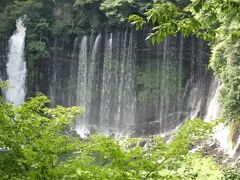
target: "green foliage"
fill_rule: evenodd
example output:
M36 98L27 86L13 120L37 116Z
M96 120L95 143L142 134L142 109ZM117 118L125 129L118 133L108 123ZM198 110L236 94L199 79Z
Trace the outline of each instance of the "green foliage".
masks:
M92 9L95 9L95 13L92 13L91 16L100 16L97 18L101 18L104 19L108 21L108 24L113 25L121 23L126 20L128 16L134 12L143 12L144 9L151 7L154 1L130 0L80 0L76 0L73 7L77 7L81 9L81 10L85 10L86 18L87 20L89 10L91 12ZM107 17L109 19L104 18L103 16Z
M47 47L46 45L49 40L49 36L51 33L51 25L54 19L52 11L54 6L52 5L54 5L52 1L44 0L25 0L21 1L17 0L15 0L5 6L6 15L4 17L9 16L10 19L14 19L14 27L15 25L15 20L20 17L25 17L24 19L24 23L27 28L27 47L26 45L27 53L27 60L33 61L35 60L30 57L33 56L37 52L38 56L40 56L40 57L37 58L41 58L40 54L44 57L47 53L42 53L44 47L46 52L47 51ZM39 48L35 48L37 43ZM11 7L11 10L7 10L10 9ZM31 41L36 41L34 42Z
M189 153L189 148L197 142L205 140L212 131L213 124L208 124L199 119L192 121L188 121L174 136L172 141L168 142L159 136L154 137L146 148L141 145L142 140L131 138L120 141L112 138L98 135L93 135L84 140L80 140L75 137L69 136L64 132L68 126L72 123L75 116L84 110L78 107L66 108L59 106L55 108L47 108L46 106L49 102L45 96L39 95L18 107L14 107L10 104L0 101L0 115L1 119L0 134L0 147L2 147L0 154L0 171L2 179L105 179L189 179L217 179L223 176L216 164L212 159L203 157L199 154Z
M52 170L58 166L60 159L68 153L78 150L78 146L79 142L77 138L66 136L68 135L63 134L63 130L70 124L71 124L75 116L83 111L83 109L76 107L68 108L58 107L54 109L46 108L46 104L50 101L45 96L39 95L18 107L14 107L10 104L4 103L1 99L0 106L0 115L1 119L0 136L0 147L2 147L0 154L0 171L2 179L53 179Z
M132 14L132 12L136 12L141 13L146 9L152 6L153 2L152 0L147 2L139 0L106 0L101 4L100 8L105 14L108 18L108 20L112 23L122 22L126 20L128 16Z
M10 35L14 30L15 28L15 22L17 14L17 12L13 11L12 12L12 7L14 0L12 0L6 1L4 0L0 2L0 23L0 39L3 39Z
M8 87L9 83L8 81L1 82L3 81L1 79L0 84L0 89L4 89Z
M147 140L148 144L146 147L142 145L143 140L139 138L131 138L120 140L99 135L92 135L84 140L66 134L66 128L72 125L75 116L84 110L79 107L66 108L59 106L55 108L46 108L49 101L45 96L38 95L34 98L32 98L21 106L15 107L10 104L0 100L0 148L0 171L2 179L100 179L165 179L218 179L222 177L222 173L216 163L210 158L203 157L198 153L192 153L188 151L195 143L206 140L213 128L213 124L206 123L199 119L192 121L187 121L180 130L174 134L173 139L169 142L157 135L151 139Z
M29 61L30 59L33 63L35 62L41 58L47 58L49 55L49 53L46 48L46 43L39 41L30 41L28 45L27 53L28 51L29 53Z
M240 112L240 92L239 94L240 81L239 79L240 75L239 71L240 67L240 56L239 52L240 44L240 16L238 15L240 6L240 1L232 0L211 0L210 2L206 1L194 1L192 5L195 11L195 17L198 21L207 23L209 27L215 31L215 36L211 44L212 53L210 61L210 66L216 74L220 79L222 83L222 87L220 91L220 101L223 108L223 114L228 123L233 123L232 127L236 125L233 124L239 124L240 120L239 118ZM239 136L239 132L236 128L232 131L232 135L233 145L236 140L236 135Z
M113 18L114 17L120 20L120 21L124 21L125 19L123 18L128 16L124 16L123 12L124 13L129 14L127 13L132 12L131 7L132 2L133 4L133 0L113 0L115 1L110 0L106 0L101 4L100 9L106 12L106 16L109 17ZM124 11L122 10L119 11L120 8L124 9Z
M213 0L209 1L201 0L193 0L189 5L183 8L177 5L177 3L172 3L171 1L161 2L156 3L153 8L150 9L140 16L138 15L133 15L129 17L129 21L138 29L143 27L144 25L151 24L154 26L151 33L148 38L151 38L153 43L158 43L162 41L165 37L173 35L180 31L183 35L188 36L192 34L202 38L206 40L214 40L219 34L226 33L224 34L230 33L230 37L231 36L235 38L239 37L239 32L237 27L232 28L224 25L229 24L239 24L239 17L236 15L240 6L239 2L234 0Z
M230 125L230 141L233 149L234 147L235 149L236 144L237 145L236 143L238 142L240 131L240 121L238 120L239 121L232 122Z
M153 8L146 11L142 16L136 15L131 15L128 19L131 24L135 25L136 29L140 29L149 24L153 25L152 31L147 38L152 40L152 44L159 43L164 39L169 36L176 35L180 31L184 36L188 36L192 34L196 35L197 37L201 37L206 40L210 40L215 32L208 28L207 24L199 21L192 16L191 17L191 12L188 8L182 9L175 4L169 1L169 2L160 3L156 3Z
M216 179L222 177L222 175L217 166L211 158L204 158L199 154L189 153L189 149L192 144L204 139L208 136L212 129L212 125L205 123L197 118L196 120L187 122L179 132L175 134L174 138L170 143L158 136L154 137L150 142L149 147L145 148L140 145L141 139L126 139L123 141L118 141L109 137L93 135L83 142L83 144L79 157L74 157L70 163L65 164L64 163L60 170L65 172L64 178L83 179L190 179L203 178ZM72 166L77 167L73 171ZM65 169L72 169L71 171L66 171Z
M75 21L75 29L79 31L79 29L81 29L85 31L85 33L88 32L101 30L106 24L107 20L104 14L100 9L101 3L104 1L100 0L76 0L73 6L75 9L76 14Z
M239 117L240 111L239 107L240 105L240 98L239 100L240 95L239 93L240 79L239 81L240 74L239 72L240 66L239 62L240 58L239 50L240 46L240 42L238 41L236 42L229 37L225 36L225 39L217 43L212 46L212 55L210 63L210 66L216 73L221 79L223 85L220 91L221 97L220 96L220 101L223 107L225 118L226 119L231 122L239 121Z
M226 180L239 180L240 178L240 172L238 168L236 167L227 167L223 169L224 177L221 179Z

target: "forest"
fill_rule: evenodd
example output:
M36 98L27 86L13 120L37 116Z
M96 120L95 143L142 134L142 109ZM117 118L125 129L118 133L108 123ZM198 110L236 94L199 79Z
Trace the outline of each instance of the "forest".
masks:
M0 0L0 179L11 179L15 180L36 179L129 180L149 179L156 180L195 180L240 180L240 13L240 0Z

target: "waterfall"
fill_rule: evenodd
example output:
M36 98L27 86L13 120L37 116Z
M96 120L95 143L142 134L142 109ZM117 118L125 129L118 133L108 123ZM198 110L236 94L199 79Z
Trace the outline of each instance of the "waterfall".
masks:
M18 19L16 23L17 28L13 35L11 37L9 41L9 49L7 67L7 73L8 79L10 83L13 87L10 87L6 92L6 100L13 103L13 104L17 106L22 104L24 102L25 98L25 89L26 71L27 73L26 67L26 63L24 60L24 50L25 44L26 28L25 28L21 19Z
M163 43L163 55L162 70L161 68L162 73L161 77L162 77L160 81L161 81L160 91L161 93L160 98L161 96L160 105L160 114L159 112L160 118L160 132L164 131L164 124L163 122L165 118L165 113L168 113L166 109L165 110L166 105L165 107L166 100L165 99L167 98L166 94L167 90L166 92L167 87L163 85L167 84L165 82L167 78L166 69L167 71L167 54L166 56L167 51L168 39L166 38Z
M80 47L79 59L78 66L77 86L77 105L81 105L85 107L87 105L86 98L87 88L86 90L87 84L87 36L84 36L82 39Z
M77 86L77 105L82 106L86 108L90 107L89 106L88 100L87 93L89 93L87 87L87 80L88 82L87 75L87 63L88 58L87 53L88 52L87 45L87 36L84 36L82 39L80 47L79 59L78 64ZM76 126L76 130L79 135L84 138L88 133L89 135L89 131L86 126L87 126L86 122L87 114L89 111L89 109L86 109L86 111L82 116L77 119Z
M56 54L56 50L54 51L53 52L53 60L52 67L53 71L52 69L53 73L52 71L51 83L49 85L49 89L50 93L49 94L51 102L52 105L56 105L56 101L57 99L56 95L57 83L57 69L56 65L54 61L54 56L56 56L57 52ZM54 41L54 46L55 48L57 43L57 39L55 36Z
M143 48L152 48L140 56L136 59L147 58L148 64L140 65L143 67L140 71L148 82L140 82L143 87L138 95L144 92L144 98L140 99L141 106L145 109L145 104L149 104L150 99L156 109L154 116L150 115L149 119L157 119L148 126L152 132L158 133L162 133L174 130L177 126L181 125L184 120L189 119L193 119L200 116L204 108L206 94L208 87L208 79L212 77L207 70L207 66L204 61L208 58L207 49L205 51L203 42L192 38L186 39L179 35L175 38L171 37L166 39L159 45L154 48L148 46ZM140 119L142 115L146 119L146 115L140 111ZM151 106L150 112L154 110ZM139 102L139 96L137 101Z
M218 101L220 86L220 85L219 81L215 78L214 78L210 86L210 93L209 95L207 109L205 117L202 119L207 122L214 120L216 120L220 115L220 105ZM230 137L229 131L229 127L226 126L222 123L221 123L214 129L213 136L220 144L220 147L225 150L228 154L232 156L233 154L232 149L230 145L230 141L229 137Z
M120 68L118 92L118 108L116 116L116 127L115 127L118 132L117 132L120 136L123 135L127 135L131 134L132 130L131 131L132 126L134 126L135 115L136 95L134 85L134 71L135 73L134 64L134 52L133 45L134 47L133 40L133 31L131 31L129 37L127 37L128 33L126 29L124 36L124 47L123 56L121 56L120 61Z
M212 81L212 82L210 86L210 90L208 91L210 91L209 95L210 93L208 100L207 100L208 102L206 114L203 119L206 121L211 121L217 119L220 115L220 104L218 102L219 91L220 85L219 81L215 78Z
M131 128L134 124L135 115L136 95L134 87L134 55L133 32L128 30L123 33L119 31L118 36L118 43L114 45L113 39L117 37L111 33L107 33L104 35L98 34L93 41L93 35L83 37L80 46L77 75L77 90L76 94L77 98L77 104L85 107L87 112L77 119L76 124L76 132L82 137L84 137L91 132L96 132L108 135L120 136L130 134L131 132ZM100 44L105 44L102 51Z
M210 88L210 96L209 94L207 109L206 114L203 119L208 122L214 120L215 120L220 117L221 108L219 103L218 100L219 95L219 91L221 87L219 82L215 77L212 81ZM213 137L219 142L220 148L222 148L230 157L234 157L238 148L240 144L240 137L234 149L233 146L232 148L230 137L230 128L226 125L224 123L220 123L214 130L213 133Z
M109 122L108 121L110 116L111 102L111 89L113 72L112 71L112 67L113 49L113 36L111 33L109 38L106 36L107 39L106 40L104 57L103 70L103 77L102 88L101 97L100 124L101 129L105 129L103 128L106 127L111 123Z
M83 137L90 133L99 133L116 136L124 136L128 135L137 136L145 136L162 133L170 132L180 125L187 119L198 117L203 118L206 106L206 99L209 94L209 87L211 83L212 75L207 69L209 54L209 49L203 42L193 37L187 39L180 35L165 39L163 43L154 47L144 40L145 32L139 32L129 29L107 29L99 34L91 33L80 38L76 37L74 42L69 45L69 41L65 42L62 38L57 37L54 44L53 61L53 66L50 92L51 98L54 101L55 105L59 104L67 106L72 105L85 106L86 112L76 119L75 131Z
M76 64L78 63L70 63L70 69L69 67L70 74L67 89L67 101L66 105L69 107L74 106L76 103L78 96L76 99L75 95L76 89L79 87L76 87L76 82L75 84L76 78ZM78 54L79 44L79 39L77 36L74 41L73 48L71 56L71 60L73 61L78 60L79 56Z
M91 56L89 59L88 57L87 38L88 40L87 35L83 37L81 42L80 49L78 65L77 87L77 105L83 106L86 110L84 114L79 118L78 119L76 125L76 130L79 135L84 138L86 135L90 133L90 129L89 126L91 126L90 121L90 115L92 97L94 93L94 83L96 75L96 68L98 61L98 56L100 43L102 36L103 35L99 34L98 35L95 40L94 44L92 48ZM96 124L91 124L94 125Z
M201 79L202 74L204 74L203 70L205 69L203 68L198 68L200 62L204 62L204 57L203 55L204 51L203 47L204 47L203 41L197 41L197 43L195 38L192 38L191 43L192 44L191 51L191 59L192 59L190 67L190 74L189 85L191 90L188 101L189 103L190 111L189 118L192 119L193 119L200 116L199 115L203 109L202 108L204 105L204 99L205 99L207 95L202 88L207 82L205 82L205 79ZM195 52L198 51L198 53Z
M134 124L135 116L135 106L136 96L134 86L134 71L135 73L134 64L134 53L133 46L134 48L133 39L133 31L129 32L127 28L124 33L118 33L118 40L123 44L118 44L114 55L110 52L112 56L111 60L112 78L108 77L109 81L108 82L110 87L106 86L107 84L103 84L103 91L110 88L111 96L106 97L102 99L103 104L107 102L109 106L108 110L110 110L110 116L106 117L103 121L108 122L107 126L105 125L104 129L108 129L107 134L114 134L115 136L119 136L128 135L132 133L131 129ZM108 58L104 58L104 67L107 67L109 65ZM110 36L109 45L112 46L112 36ZM104 77L106 73L103 73L103 80L106 80L106 77ZM102 112L103 117L104 112ZM114 103L109 102L113 101ZM104 108L107 109L107 107Z

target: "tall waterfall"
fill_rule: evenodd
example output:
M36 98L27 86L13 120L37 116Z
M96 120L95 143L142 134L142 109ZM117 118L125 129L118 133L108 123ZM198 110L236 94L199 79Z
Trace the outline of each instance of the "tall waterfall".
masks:
M112 65L113 53L113 43L112 34L110 34L110 37L106 37L105 52L104 56L103 71L103 79L101 97L100 121L100 125L101 129L102 129L109 124L108 119L110 114L111 104L111 85L113 73L112 70L113 63Z
M6 100L13 103L15 105L20 105L24 102L25 96L25 91L26 69L26 64L24 60L24 50L25 44L26 28L25 28L21 19L17 20L16 25L17 29L11 37L9 41L9 49L7 67L7 74L11 87L6 92Z
M94 43L88 43L88 39L91 41L92 37L89 38L86 36L82 37L79 53L77 81L77 104L85 107L87 112L77 119L76 124L76 130L78 134L83 137L91 131L95 131L99 133L118 136L123 135L127 135L134 120L135 106L136 97L134 89L134 78L133 73L134 73L133 50L133 34L126 30L124 34L118 33L117 38L120 43L121 40L124 44L118 44L115 50L113 44L113 33L107 34L104 37L100 34L97 35ZM100 43L104 42L104 52L102 57L101 53ZM123 48L123 54L118 52Z
M77 84L77 105L85 107L85 114L81 117L82 118L78 117L78 121L76 123L76 130L78 134L80 134L81 137L83 137L87 134L89 134L88 128L86 127L87 125L87 115L89 111L89 99L90 99L88 95L90 89L88 89L89 86L87 85L88 79L88 58L87 40L87 36L84 36L81 41L80 48L79 58L78 65Z
M102 36L103 35L99 34L96 38L89 57L88 56L87 40L87 36L83 37L81 42L80 49L78 65L77 86L77 105L83 106L86 110L85 114L83 114L81 118L78 118L78 120L76 124L76 130L78 134L83 137L87 134L89 133L89 129L90 123L89 119L90 117L90 112L91 106L92 96L94 89L94 80L96 76L96 69L99 52L100 41L101 41Z

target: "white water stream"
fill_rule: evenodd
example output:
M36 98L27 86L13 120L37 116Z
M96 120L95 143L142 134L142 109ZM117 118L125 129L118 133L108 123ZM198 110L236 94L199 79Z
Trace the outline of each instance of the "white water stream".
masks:
M83 139L91 130L102 134L120 136L131 134L131 128L134 123L135 111L135 104L136 98L134 90L134 63L133 32L126 30L123 36L119 37L119 42L114 45L118 45L113 47L113 34L111 33L106 35L98 34L95 39L95 41L90 42L90 51L88 47L88 40L92 40L86 36L82 37L82 42L81 40L78 62L77 89L77 105L84 106L86 110L85 114L78 118L76 122L76 131ZM104 51L101 52L101 44L104 43ZM114 48L118 48L117 52L114 52ZM96 96L100 96L99 100L96 100ZM100 54L103 53L102 60ZM99 109L95 107L98 104ZM95 114L98 114L97 119L96 118ZM99 67L103 68L100 71Z
M17 20L16 25L17 29L11 37L9 41L9 49L7 67L7 73L9 82L11 87L6 90L6 100L13 103L13 104L17 106L22 104L24 102L25 96L25 89L26 71L27 73L26 67L26 63L24 60L24 50L25 44L26 28L25 28L21 19Z
M240 142L238 142L235 148L233 148L230 139L230 131L229 127L222 123L220 123L214 130L214 132L213 137L219 142L220 146L230 157L234 157L236 153L237 147L239 146ZM221 110L220 105L218 101L219 93L220 88L221 88L220 84L218 80L214 79L211 85L210 90L212 93L212 95L210 97L207 109L206 117L205 115L204 120L207 121L211 121L216 119L220 117Z

